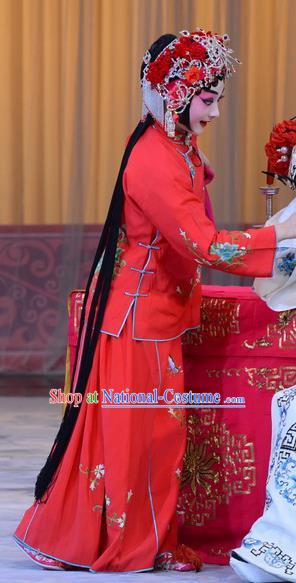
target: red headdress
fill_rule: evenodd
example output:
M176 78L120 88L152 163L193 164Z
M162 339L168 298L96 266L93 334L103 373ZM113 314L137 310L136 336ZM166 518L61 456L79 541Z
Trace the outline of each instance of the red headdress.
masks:
M233 50L226 46L229 40L229 36L225 34L221 36L210 32L205 32L202 28L192 32L186 30L179 32L179 38L174 39L157 57L155 61L151 62L151 54L147 50L144 56L145 67L142 80L143 98L143 118L149 112L164 126L169 136L174 136L174 121L173 114L178 114L184 111L194 94L205 88L210 87L216 79L222 79L230 77L235 69L233 64L241 62L232 56ZM164 119L164 102L166 102L166 113Z

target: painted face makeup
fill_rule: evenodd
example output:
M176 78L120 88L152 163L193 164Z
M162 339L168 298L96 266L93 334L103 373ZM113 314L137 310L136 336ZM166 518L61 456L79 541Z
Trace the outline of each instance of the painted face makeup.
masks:
M220 80L217 85L209 90L202 90L200 94L194 96L191 101L189 113L190 125L191 130L194 134L199 135L203 132L208 123L209 123L219 116L219 102L223 97L224 85L224 81Z

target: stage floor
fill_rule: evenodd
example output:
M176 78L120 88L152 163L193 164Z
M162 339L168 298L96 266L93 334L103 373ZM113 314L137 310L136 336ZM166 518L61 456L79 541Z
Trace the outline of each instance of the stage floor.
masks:
M156 583L197 581L201 583L217 583L222 581L226 583L239 583L239 579L229 567L223 567L206 565L200 573L178 573L150 572L139 574L97 574L78 572L47 571L30 562L12 540L12 535L25 509L33 503L33 490L37 474L45 460L48 454L61 419L61 411L58 405L48 406L48 397L33 397L16 396L12 397L0 397L0 425L1 429L0 450L0 516L1 532L0 583L19 583L69 581L77 583L95 580L100 582L107 581L112 583L121 579L128 582Z

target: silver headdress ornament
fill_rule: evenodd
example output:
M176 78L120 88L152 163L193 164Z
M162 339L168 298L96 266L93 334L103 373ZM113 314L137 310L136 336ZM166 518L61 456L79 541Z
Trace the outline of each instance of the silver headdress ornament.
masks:
M170 137L175 137L175 123L178 118L178 114L182 113L190 102L194 94L210 86L218 78L224 79L230 77L235 70L234 63L242 63L232 55L232 49L226 46L230 39L227 33L221 36L201 29L197 29L193 33L183 29L179 34L179 38L174 39L157 57L155 61L151 61L151 54L147 50L143 58L145 66L141 83L143 96L142 119L149 113L163 126Z

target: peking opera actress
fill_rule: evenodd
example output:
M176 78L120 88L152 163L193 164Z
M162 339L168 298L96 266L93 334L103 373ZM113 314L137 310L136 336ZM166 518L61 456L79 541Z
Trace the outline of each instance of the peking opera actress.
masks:
M79 406L67 405L64 416L48 457L37 478L34 503L27 509L14 534L14 540L32 561L47 569L85 569L94 572L132 572L159 569L186 571L200 569L201 563L198 554L190 548L178 543L176 509L186 438L186 416L184 409L160 408L106 408L86 403L86 393L104 388L125 389L147 393L157 386L159 396L166 386L184 393L181 341L182 332L200 325L201 265L239 275L267 277L272 274L278 240L296 237L296 214L282 224L243 231L216 230L206 185L214 175L195 140L219 115L219 104L224 95L225 81L232 75L236 61L228 45L229 37L198 29L192 32L182 31L177 37L169 34L161 36L145 54L141 70L143 101L142 119L128 140L104 227L87 284L70 391L85 395Z

